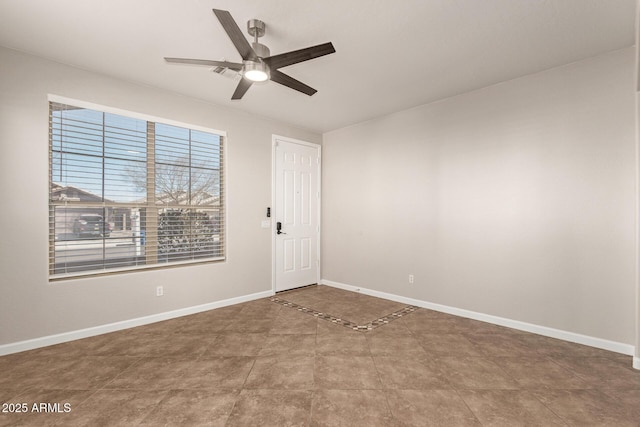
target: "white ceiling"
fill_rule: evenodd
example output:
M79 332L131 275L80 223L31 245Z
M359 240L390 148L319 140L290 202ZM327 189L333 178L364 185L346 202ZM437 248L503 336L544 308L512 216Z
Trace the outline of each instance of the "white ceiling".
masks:
M0 45L119 78L165 89L217 104L284 121L309 130L325 132L376 117L633 45L636 0L237 0L0 0ZM267 22L267 34L260 40L275 54L332 41L337 53L284 68L283 72L317 89L312 98L272 82L253 86L240 101L230 101L237 82L211 72L209 68L164 63L163 56L240 61L240 57L212 12L212 8L228 10L244 32L247 19L256 18Z

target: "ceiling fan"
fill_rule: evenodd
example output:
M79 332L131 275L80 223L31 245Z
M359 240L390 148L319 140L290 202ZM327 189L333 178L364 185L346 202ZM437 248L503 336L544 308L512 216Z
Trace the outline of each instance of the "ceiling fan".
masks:
M264 22L253 18L247 22L247 29L249 34L254 37L253 43L249 44L229 12L224 10L213 9L213 11L242 58L242 63L223 61L165 57L166 62L227 68L239 72L242 76L231 99L234 100L241 99L254 82L259 82L270 80L311 96L318 91L309 86L283 73L279 69L286 66L334 53L335 50L331 42L318 45L298 50L271 56L268 47L258 42L258 38L264 36L266 26Z

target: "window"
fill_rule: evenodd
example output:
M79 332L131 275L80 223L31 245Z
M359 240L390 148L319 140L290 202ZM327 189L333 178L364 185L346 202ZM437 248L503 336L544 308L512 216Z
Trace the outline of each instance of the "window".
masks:
M178 263L223 260L225 256L224 187L224 133L160 122L140 115L125 115L57 102L50 102L50 123L49 270L52 278L154 267Z

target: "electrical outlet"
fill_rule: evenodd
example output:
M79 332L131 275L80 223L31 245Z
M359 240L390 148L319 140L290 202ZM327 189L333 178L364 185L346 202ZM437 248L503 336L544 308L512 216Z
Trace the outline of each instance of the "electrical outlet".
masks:
M414 275L412 274L410 274L408 278L409 284L413 284L414 282Z
M156 289L156 296L159 297L164 295L164 293L163 286L157 286Z

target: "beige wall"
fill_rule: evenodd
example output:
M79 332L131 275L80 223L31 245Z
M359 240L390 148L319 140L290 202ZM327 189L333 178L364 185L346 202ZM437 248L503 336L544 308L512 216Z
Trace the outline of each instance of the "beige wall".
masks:
M635 345L634 219L635 201L635 158L634 49L630 48L558 68L324 134L323 153L323 279L331 281L616 342ZM408 274L415 275L415 284L408 284Z
M636 313L635 346L633 365L635 369L640 369L640 87L638 85L636 95L636 198L636 228L635 232L636 238L636 249L635 256L636 274L635 278L636 286L636 296L635 305ZM640 83L640 69L636 62L636 73L639 77ZM640 58L637 52L635 57ZM636 49L639 49L637 44Z
M271 201L271 137L275 134L321 143L321 135L308 132L283 124L147 87L133 84L0 48L0 199L2 204L0 218L0 345L132 319L271 290L271 230L261 228L261 221ZM228 201L228 261L223 263L49 283L47 262L48 234L48 97L49 93L93 103L225 131L228 135L227 191ZM164 285L165 297L154 296L157 285Z

